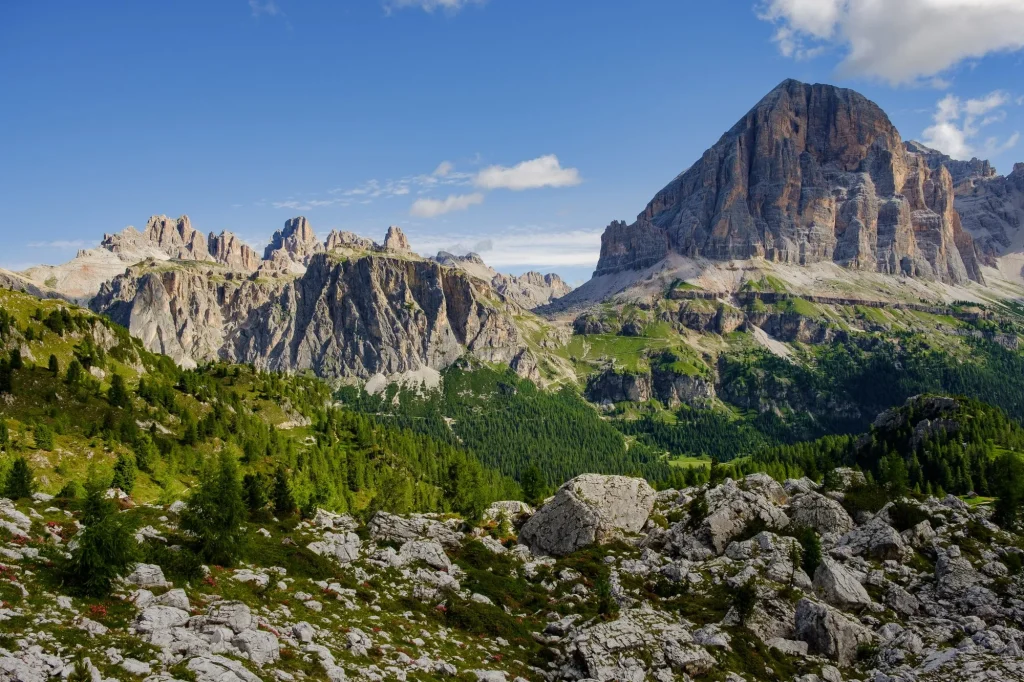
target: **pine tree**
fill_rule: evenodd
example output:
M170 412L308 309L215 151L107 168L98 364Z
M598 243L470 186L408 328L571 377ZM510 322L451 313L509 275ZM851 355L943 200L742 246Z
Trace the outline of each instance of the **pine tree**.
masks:
M134 457L129 454L119 454L114 466L114 474L111 486L117 488L130 495L134 488L136 476L136 463Z
M134 447L136 465L139 470L152 474L159 458L159 451L156 445L148 434L142 433L136 440Z
M10 368L13 370L19 370L23 368L23 359L19 348L15 348L10 351Z
M279 465L275 473L273 496L274 513L280 517L289 516L294 513L297 507L296 503L287 471L283 465Z
M73 359L69 365L65 374L65 382L71 386L76 386L81 381L84 374L84 368L78 359Z
M52 451L54 447L54 435L52 430L48 425L40 423L35 426L33 432L36 447L43 450Z
M543 499L545 484L543 474L536 462L532 462L527 468L522 475L520 483L523 493L524 500L531 505L538 505Z
M33 473L26 459L20 456L14 460L11 469L7 477L4 488L4 496L11 499L27 498L31 496L35 489L35 485Z
M56 377L59 373L59 361L55 355L51 354L49 358L48 368L51 373Z
M105 485L94 478L89 482L82 518L85 528L79 537L63 570L65 582L80 594L93 597L103 597L110 594L117 578L125 573L138 559L138 546L128 516L116 513L116 507L105 495Z
M269 500L266 490L266 482L263 476L259 474L250 473L245 475L243 479L243 487L245 500L251 517L255 518L264 512L269 502Z
M0 419L0 449L5 449L9 446L10 440L9 428L6 420L1 418Z
M130 406L131 400L124 378L119 373L114 373L111 379L111 385L108 391L107 398L111 406L124 408Z
M192 534L198 554L211 563L228 566L234 564L242 554L245 544L244 522L247 514L235 453L226 447L219 454L216 465L207 468L198 487L191 494L182 515L181 527Z

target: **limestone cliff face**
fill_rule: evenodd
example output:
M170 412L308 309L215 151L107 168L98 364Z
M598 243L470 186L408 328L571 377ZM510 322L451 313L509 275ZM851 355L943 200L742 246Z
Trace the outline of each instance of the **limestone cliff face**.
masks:
M166 353L184 365L216 359L253 364L264 369L288 371L312 370L321 376L368 378L376 374L394 375L428 368L442 370L467 352L484 361L505 363L528 375L536 367L505 303L495 302L490 288L463 273L429 261L374 255L339 262L324 253L312 256L303 275L274 281L255 276L245 277L199 267L135 267L103 287L91 306L128 328L152 350Z
M143 235L146 240L166 253L171 259L192 260L210 260L207 242L203 234L193 229L188 216L182 216L175 220L162 215L150 217Z
M851 90L787 80L774 89L695 163L658 193L631 226L617 221L606 229L596 275L649 267L671 252L720 260L759 257L798 265L831 260L851 268L933 278L952 283L981 278L972 239L963 229L954 209L953 179L946 168L932 169L922 155L905 148L897 130L878 106Z
M211 232L208 238L208 245L210 256L219 263L223 264L234 270L253 272L260 266L260 258L254 250L231 232L224 231L219 236Z
M264 260L271 261L280 266L299 272L308 264L313 256L324 251L324 245L319 242L307 219L300 216L286 221L284 228L275 232L270 243L265 247Z
M965 228L977 242L985 258L990 262L1000 255L1024 250L1024 163L1017 163L1010 174L1006 176L969 177L956 186L956 206Z

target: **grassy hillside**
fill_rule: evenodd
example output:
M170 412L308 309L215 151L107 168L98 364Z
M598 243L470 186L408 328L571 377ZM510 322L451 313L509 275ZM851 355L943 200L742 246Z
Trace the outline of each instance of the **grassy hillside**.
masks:
M371 509L448 511L456 504L479 506L494 499L517 496L516 484L484 466L463 447L365 417L333 405L327 385L314 377L265 374L243 366L214 365L190 371L179 370L168 358L148 353L121 328L85 310L54 301L38 301L20 293L0 292L0 362L10 382L0 407L5 432L0 467L3 477L15 459L23 456L33 468L41 492L56 493L71 481L83 482L95 474L113 481L118 468L131 472L131 484L118 480L137 501L169 501L181 496L218 451L234 451L246 472L266 491L282 470L299 507L320 506L359 513ZM472 499L453 502L458 488L473 489Z

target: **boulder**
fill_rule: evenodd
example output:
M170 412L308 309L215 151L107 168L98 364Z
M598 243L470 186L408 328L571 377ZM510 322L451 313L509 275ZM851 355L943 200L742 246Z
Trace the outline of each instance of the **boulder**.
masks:
M208 608L207 623L214 625L222 625L229 628L237 634L254 627L255 622L248 606L241 601L221 601L213 604Z
M259 677L247 670L240 662L217 655L205 655L191 658L185 666L195 677L196 682L262 682Z
M238 633L232 640L232 644L241 651L247 654L250 660L261 668L264 664L278 660L280 656L280 650L278 640L273 634L264 631L249 629Z
M871 631L839 610L821 603L804 598L797 604L795 620L797 638L808 643L811 652L830 657L842 666L849 666L856 658L858 646L873 642L873 636Z
M186 625L190 617L189 612L170 606L155 605L145 608L136 618L134 625L136 631L143 633L149 633L156 632Z
M756 493L777 504L781 505L786 503L789 497L784 487L769 475L764 473L754 473L746 476L743 481L742 486L748 490Z
M308 544L307 548L316 554L335 558L339 563L348 564L358 559L362 543L358 535L353 532L334 533L329 531L324 533L323 539Z
M789 516L797 526L806 526L812 528L822 535L847 533L855 527L853 520L840 503L831 498L812 491L808 491L793 498L789 508Z
M831 604L845 607L870 604L872 600L863 586L858 580L855 575L838 562L828 557L824 557L814 573L813 584L816 592Z
M398 557L402 565L417 561L421 561L438 570L447 570L451 567L451 563L442 546L438 542L412 540L403 544L399 552Z
M940 593L947 596L958 597L963 595L967 589L982 581L983 577L961 553L959 547L953 545L944 552L940 553L936 562L935 573L938 589Z
M842 547L848 547L850 552L854 555L862 555L876 559L901 561L907 556L908 550L900 534L892 528L881 516L876 515L862 526L847 533L840 539L837 546Z
M538 510L523 526L518 540L537 554L564 555L591 544L612 540L626 533L638 533L647 521L655 501L655 492L644 479L626 477L585 474L568 481L557 492L553 499Z
M782 529L789 525L790 521L787 515L769 499L754 491L744 490L732 479L727 479L724 483L708 491L705 496L708 507L708 516L702 521L696 536L717 554L721 554L733 537L741 534L749 523L758 523L768 529Z
M157 587L163 587L168 584L164 577L162 570L159 565L145 564L138 564L132 573L126 577L127 582L144 588Z
M483 520L499 520L504 517L511 522L516 523L525 518L531 516L534 512L533 508L525 502L517 501L498 501L494 502L483 512Z
M379 541L403 543L410 540L424 539L435 540L447 547L456 548L460 546L463 535L449 524L422 514L415 514L407 517L403 517L381 511L376 513L366 525L372 540Z

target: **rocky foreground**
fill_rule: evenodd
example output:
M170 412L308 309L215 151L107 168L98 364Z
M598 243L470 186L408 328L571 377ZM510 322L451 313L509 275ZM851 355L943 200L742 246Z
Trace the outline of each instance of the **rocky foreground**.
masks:
M991 524L985 508L972 509L958 498L903 501L853 519L841 503L843 491L824 491L806 478L779 483L760 473L711 487L656 492L640 479L586 474L567 483L536 512L520 502L495 502L475 529L450 516L375 514L366 525L322 510L310 521L253 524L251 536L261 563L233 568L199 567L201 577L175 585L159 564L139 564L114 597L101 603L70 598L48 578L50 562L74 540L77 521L47 496L38 494L30 505L0 501L3 607L0 611L0 681L37 682L70 675L84 659L94 679L237 681L312 679L641 680L705 679L714 680L1024 680L1024 644L1020 538ZM172 571L178 504L124 510L139 517L138 541ZM822 557L812 576L804 571L797 528L812 528L820 534ZM839 470L847 483L858 474Z

